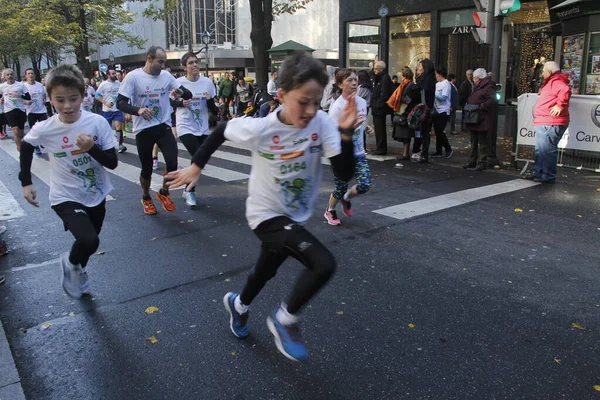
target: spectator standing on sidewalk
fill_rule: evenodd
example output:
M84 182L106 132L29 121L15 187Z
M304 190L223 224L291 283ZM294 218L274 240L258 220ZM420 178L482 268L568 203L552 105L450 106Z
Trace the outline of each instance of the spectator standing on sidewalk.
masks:
M436 81L435 72L433 64L429 59L425 58L417 64L417 83L424 93L425 103L431 112L433 111L435 97ZM421 153L418 155L417 162L423 164L428 163L428 155L430 143L431 121L431 117L422 123L420 134L415 133L415 137L420 137L422 141Z
M392 113L391 108L386 104L392 93L392 81L387 72L385 62L381 61L377 61L374 67L375 77L372 98L371 102L373 119L375 129L376 143L376 149L370 154L377 155L387 155L387 136L386 121L387 115Z
M466 78L461 84L459 88L459 105L462 110L473 91L474 84L473 79L473 70L470 69L466 71ZM461 119L461 131L465 132L467 129L464 122L464 110Z
M459 106L459 95L458 90L456 86L456 74L450 73L448 76L448 80L451 85L451 102L450 125L450 135L457 135L458 133L455 128L456 126L456 112Z
M557 146L568 126L570 120L569 113L569 103L571 95L571 89L568 85L569 81L568 75L560 73L560 67L556 62L548 61L544 65L542 73L543 81L534 113L534 120L536 141L535 150L535 162L532 173L525 176L525 178L544 183L554 183L556 178L556 171L558 150Z
M479 106L478 110L479 116L479 122L467 124L470 134L471 151L469 161L462 168L474 168L478 171L482 171L486 169L488 148L487 143L487 136L490 125L494 119L491 113L495 111L495 84L487 74L486 69L480 68L473 73L475 85L474 90L468 99L467 104Z
M434 108L432 111L432 121L436 138L436 152L432 154L432 157L439 158L444 157L450 159L453 153L447 137L444 131L449 120L451 109L451 99L452 91L450 82L447 79L447 71L445 66L438 66L435 72L436 80ZM442 149L445 149L445 154L442 153Z
M420 102L420 88L413 83L413 71L407 66L403 66L400 71L401 83L392 95L388 101L388 105L393 109L395 122L393 120L393 131L392 138L403 143L403 155L397 158L398 161L406 160L410 160L410 143L415 134L414 130L408 126L407 117L415 106Z

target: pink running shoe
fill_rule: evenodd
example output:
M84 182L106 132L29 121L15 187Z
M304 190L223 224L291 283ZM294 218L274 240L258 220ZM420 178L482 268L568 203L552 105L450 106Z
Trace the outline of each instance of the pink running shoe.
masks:
M337 226L341 225L341 221L339 219L335 210L328 211L330 210L326 209L324 215L324 216L327 221L329 225Z

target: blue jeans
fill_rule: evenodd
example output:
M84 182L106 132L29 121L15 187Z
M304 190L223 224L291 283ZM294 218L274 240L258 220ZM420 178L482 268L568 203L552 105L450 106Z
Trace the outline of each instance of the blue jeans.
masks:
M535 162L533 170L534 175L538 176L545 180L554 180L556 177L556 173L558 150L557 146L568 126L566 125L555 125L551 126L535 126L536 143L535 148Z

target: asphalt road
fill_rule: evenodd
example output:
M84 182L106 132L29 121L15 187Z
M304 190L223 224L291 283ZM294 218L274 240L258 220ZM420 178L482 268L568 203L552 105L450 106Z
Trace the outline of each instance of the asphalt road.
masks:
M373 189L354 201L355 215L338 228L325 225L322 215L333 180L327 167L318 203L308 228L335 253L339 266L334 278L303 312L303 327L311 359L303 363L291 362L278 353L264 320L284 297L302 266L290 259L252 305L249 325L251 337L242 342L231 334L221 298L228 291L240 291L259 251L259 242L247 226L244 215L247 180L227 182L204 177L198 190L199 207L191 211L175 191L177 211L150 217L142 214L139 186L120 177L112 175L114 201L109 201L98 255L93 256L88 268L94 298L75 302L62 292L57 258L73 241L47 203L48 186L35 177L41 208L29 207L20 197L17 161L0 149L1 179L27 215L4 222L10 253L0 259L0 270L8 279L0 288L0 315L27 399L539 399L591 399L600 397L593 385L600 385L599 337L600 195L595 186L561 182L519 190L410 219L399 220L372 212L377 209L516 179L514 175L488 171L480 173L442 164L423 166L407 163L403 169L393 169L393 161L372 162ZM213 158L212 164L248 174L249 166ZM137 167L137 156L127 152L120 161ZM149 316L144 311L152 305L160 310ZM223 148L230 153L248 154L241 149Z

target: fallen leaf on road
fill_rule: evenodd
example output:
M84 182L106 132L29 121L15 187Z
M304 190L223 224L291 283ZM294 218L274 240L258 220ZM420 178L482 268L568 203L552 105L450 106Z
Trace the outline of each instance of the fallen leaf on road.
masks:
M572 328L578 329L581 330L585 330L586 328L581 325L577 323L572 323Z
M158 334L159 334L163 331L159 330L155 333Z
M596 191L599 192L600 192L600 188L597 188Z
M407 325L409 326L408 327L412 329L416 328L415 327L415 325L411 323Z
M468 269L466 268L462 268L463 271L466 271Z
M343 311L339 311L335 313L338 315L342 315L345 313Z
M594 385L593 387L596 391L600 391L600 385Z
M187 220L188 223L192 223L194 221L190 219L191 220Z
M150 342L150 343L155 344L158 342L157 338L154 336L152 336L145 339L146 340Z
M76 314L72 312L71 311L68 315L68 316L73 317L77 317L77 314Z
M150 240L153 241L154 241L158 238L156 237L154 237Z
M521 213L523 212L523 210L519 208L515 208L514 211L514 212Z
M240 352L236 351L232 351L231 354L233 356L235 356Z
M576 217L581 218L582 218L582 215L576 215Z
M28 329L27 331L27 328L20 328L19 330L24 333L27 333Z
M179 221L180 224L184 224L186 222L184 221Z
M149 307L145 310L146 315L147 314L150 315L160 310L157 307L153 306Z
M231 279L229 278L227 278L223 281L227 282L231 282Z
M560 359L556 359L555 357L554 361L556 364L560 364L561 362L561 360Z
M103 251L98 252L96 254L98 255L102 255L106 253Z
M43 328L43 330L48 328L53 325L50 323L46 323L42 325L41 328L42 330Z

